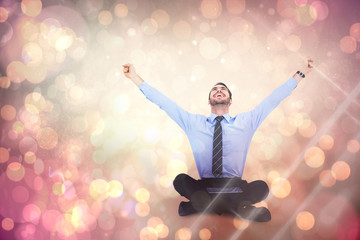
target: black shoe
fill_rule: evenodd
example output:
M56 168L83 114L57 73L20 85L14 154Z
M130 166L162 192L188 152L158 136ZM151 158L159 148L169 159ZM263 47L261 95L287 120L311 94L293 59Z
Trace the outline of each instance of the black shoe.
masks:
M180 201L178 212L180 216L186 216L198 213L199 212L195 209L193 207L191 203L192 202L186 202L182 201L181 203Z
M259 222L267 222L271 220L271 214L269 210L267 208L263 207L257 207L259 208L252 206L247 206L243 207L240 207L237 212L239 216L245 219L246 219Z
M263 207L245 206L241 206L236 210L233 208L228 208L225 213L235 216L245 219L258 222L267 222L271 220L271 214L270 212L267 208Z

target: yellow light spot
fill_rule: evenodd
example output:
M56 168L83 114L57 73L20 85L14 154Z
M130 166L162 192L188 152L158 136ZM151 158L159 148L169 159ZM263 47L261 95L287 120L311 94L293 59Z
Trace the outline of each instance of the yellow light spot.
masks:
M141 217L145 217L145 216L149 215L150 211L150 207L149 204L145 203L137 203L135 209L136 214Z
M1 108L1 116L4 120L9 121L13 120L16 116L16 109L11 105L3 105Z
M109 188L108 193L110 197L115 198L120 197L123 193L123 186L120 182L116 180L113 180L109 182L108 185Z
M284 198L288 196L290 194L291 190L291 185L289 181L286 179L281 177L276 179L271 183L271 191L274 196L278 198Z
M16 121L13 125L12 127L15 132L18 133L23 133L25 127L23 122L19 121Z
M358 141L354 139L353 139L349 141L348 140L347 146L347 150L352 153L357 153L360 149L360 145L359 141Z
M306 4L304 4L297 8L295 11L296 18L299 24L306 25L308 26L314 23L316 19L316 10L313 6Z
M328 135L325 135L321 137L319 141L319 145L322 149L327 150L329 150L333 148L334 144L334 140L332 136Z
M191 229L185 227L180 229L175 233L175 238L178 240L190 240L192 235Z
M271 182L275 180L280 177L280 175L278 171L274 170L273 170L269 172L267 178L268 181Z
M98 19L99 23L106 26L111 24L113 20L113 17L110 11L104 10L102 12L101 10L98 16Z
M60 195L64 194L66 189L64 184L59 182L57 182L53 184L52 188L52 192L56 195Z
M201 240L209 240L211 237L211 231L209 229L205 228L201 229L199 232L199 236Z
M317 168L323 165L325 160L325 156L324 151L317 147L311 147L305 152L304 156L304 160L306 164L310 167L315 168Z
M89 188L90 195L96 200L103 200L107 198L108 196L108 192L109 186L107 182L105 180L101 179L96 179L91 182Z
M150 198L150 194L148 190L144 188L141 188L136 191L135 196L138 202L143 203L147 202L149 199Z
M39 44L34 42L30 42L26 44L25 44L22 51L22 56L29 60L28 61L27 65L29 66L32 65L37 65L41 63L43 59L43 51Z
M336 178L335 180L334 173L332 171L328 170L324 170L320 173L319 178L320 184L326 187L330 187L334 185L336 182Z
M157 233L159 238L167 238L169 234L169 227L168 229L167 225L163 224L158 224L155 229Z
M29 151L25 153L24 156L24 161L29 164L34 164L36 160L36 156L34 152Z
M337 180L342 181L347 180L350 175L350 171L351 173L350 167L346 162L342 161L336 161L332 166L331 170L334 175L336 179Z
M22 12L26 15L30 17L34 17L38 16L41 12L42 8L42 4L41 0L22 0L21 5Z
M9 152L6 148L0 147L0 163L4 163L8 161L9 160L9 156L10 156Z
M6 173L9 179L15 182L18 182L22 180L25 175L25 169L22 165L21 163L17 162L11 162L7 167Z
M128 14L128 9L126 5L121 3L119 5L118 3L115 7L114 11L116 16L120 18L125 18Z
M6 231L11 231L14 227L14 221L10 218L4 218L1 223L2 228Z
M157 240L158 238L157 233L155 229L151 227L147 227L143 228L140 232L140 240Z
M299 213L296 218L296 224L298 228L304 231L308 231L308 230L312 229L315 223L315 220L313 216L310 212L306 211L303 211Z
M200 8L200 10L202 14L205 18L211 19L215 19L219 17L221 15L222 11L222 5L220 1L218 0L202 0Z
M58 143L58 136L57 132L53 129L49 127L44 127L46 128L40 128L36 137L37 142L40 147L44 149L48 150L52 149L56 147Z
M12 82L19 83L23 81L24 81L26 73L26 67L22 62L16 61L12 61L7 67L6 72L7 76Z
M151 18L155 20L157 24L158 28L162 29L163 28L167 27L167 26L169 22L170 18L168 14L165 10L161 9L157 9L151 14Z
M64 28L61 30L59 30L59 35L61 35L57 37L55 41L55 49L59 52L63 51L71 47L76 37L76 35L72 29L68 28Z

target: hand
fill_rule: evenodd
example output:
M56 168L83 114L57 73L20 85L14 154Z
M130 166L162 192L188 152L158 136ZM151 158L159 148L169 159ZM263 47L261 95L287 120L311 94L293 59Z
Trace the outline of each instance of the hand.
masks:
M137 85L139 87L144 80L136 73L135 67L131 64L126 64L124 65L123 66L123 70L124 74L127 78L131 79L133 83Z
M313 67L313 63L314 63L313 59L311 57L307 57L307 67L306 65L304 73L306 74L312 71Z
M137 76L137 74L135 68L132 64L127 64L123 65L123 70L124 74L127 78L132 79Z

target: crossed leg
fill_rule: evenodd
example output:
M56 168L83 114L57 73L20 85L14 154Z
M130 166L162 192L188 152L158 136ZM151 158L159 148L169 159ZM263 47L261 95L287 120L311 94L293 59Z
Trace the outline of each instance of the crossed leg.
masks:
M179 206L179 215L184 216L195 213L207 211L208 212L214 212L218 214L231 214L257 221L268 221L272 218L270 212L265 208L256 208L251 205L265 199L269 192L269 188L265 182L259 180L248 183L246 189L241 193L224 193L216 194L208 193L207 187L204 183L185 174L179 174L174 180L173 184L176 191L182 196L191 201L189 202L181 202Z

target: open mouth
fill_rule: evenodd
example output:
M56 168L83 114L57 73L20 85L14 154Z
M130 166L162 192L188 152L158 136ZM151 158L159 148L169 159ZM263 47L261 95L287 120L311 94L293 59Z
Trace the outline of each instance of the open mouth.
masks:
M218 97L223 97L225 96L221 93L218 93L213 96L215 97L217 98Z

